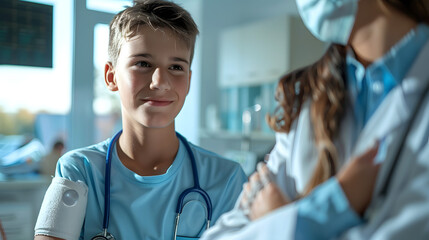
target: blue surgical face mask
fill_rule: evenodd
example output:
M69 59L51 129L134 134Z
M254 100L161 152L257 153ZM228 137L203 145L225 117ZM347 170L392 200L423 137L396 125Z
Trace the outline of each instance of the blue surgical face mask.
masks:
M297 6L304 23L312 34L321 41L346 45L348 41L354 24L358 0L296 0Z

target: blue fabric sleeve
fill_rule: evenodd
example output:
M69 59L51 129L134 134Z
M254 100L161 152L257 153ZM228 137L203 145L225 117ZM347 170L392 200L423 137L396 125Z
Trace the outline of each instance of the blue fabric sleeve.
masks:
M316 239L332 239L340 235L344 231L363 222L361 218L357 214L350 206L348 201L340 185L336 178L333 177L316 188L314 190L311 194L297 202L298 208L298 213L296 227L295 239L303 239L307 240Z

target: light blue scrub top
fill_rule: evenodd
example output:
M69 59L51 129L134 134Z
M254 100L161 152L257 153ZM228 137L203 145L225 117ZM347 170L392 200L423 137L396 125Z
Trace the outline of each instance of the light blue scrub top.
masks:
M417 28L412 30L384 56L366 68L356 60L350 51L347 57L347 68L349 89L352 96L356 119L360 125L358 129L359 132L389 92L392 89L399 84L406 75L420 51L429 38L429 26L420 23ZM298 202L298 212L296 230L296 239L310 240L315 239L332 239L339 235L346 230L363 222L363 221L350 207L348 201L343 192L338 182L335 178L331 178L325 183L316 188L308 197L304 198ZM381 142L381 144L377 158L386 154Z
M165 174L154 176L141 176L126 168L119 159L115 147L112 155L110 219L108 230L117 239L143 239L148 240L173 239L176 206L179 195L186 189L194 186L192 170L190 159L184 144L180 142L179 150L174 161ZM69 152L60 159L57 166L56 175L75 181L80 180L86 183L89 189L86 213L80 239L90 239L102 231L104 208L104 186L105 158L110 139L98 144ZM194 145L190 144L192 150L195 156L200 185L209 195L213 204L212 221L212 226L221 214L232 209L242 189L243 183L248 179L238 163L228 160ZM205 229L206 210L204 201L200 195L192 193L185 198L185 202L190 202L184 208L180 220L178 235L192 237L200 236ZM192 238L177 238L181 239L194 239ZM190 201L195 199L200 201Z

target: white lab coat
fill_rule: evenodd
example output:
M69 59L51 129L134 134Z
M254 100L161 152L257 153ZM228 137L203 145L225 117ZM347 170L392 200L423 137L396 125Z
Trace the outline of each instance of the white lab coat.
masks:
M335 143L339 151L339 158L347 160L361 153L371 147L377 139L384 139L387 149L387 154L378 176L372 202L369 208L369 219L366 223L348 230L339 238L344 239L387 239L391 240L400 239L429 239L429 96L426 96L408 136L391 182L389 192L383 201L379 196L381 185L387 174L411 116L414 107L423 93L424 88L429 82L429 41L422 50L402 83L389 93L357 137L352 136L355 124L352 115L352 110L348 109L339 132L339 139ZM271 171L275 174L276 182L284 193L292 197L298 192L302 191L309 180L317 159L309 113L309 103L303 106L300 117L289 135L277 134L277 140L276 145L272 152L268 165ZM239 199L235 208L222 216L212 228L206 232L202 239L223 239L246 240L255 239L286 240L295 239L295 228L297 216L297 205L292 203L273 212L251 223L244 215L238 207Z

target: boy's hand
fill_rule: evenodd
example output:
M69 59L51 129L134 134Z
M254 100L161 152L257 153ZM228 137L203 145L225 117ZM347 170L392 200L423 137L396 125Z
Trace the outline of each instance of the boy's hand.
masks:
M250 219L253 220L257 219L267 214L276 209L289 203L290 202L286 196L285 197L275 183L273 183L268 168L263 164L258 164L258 171L256 172L250 177L249 182L244 185L243 195L242 199L240 203L243 209Z
M378 144L361 155L353 159L343 170L338 173L337 178L351 206L358 214L362 215L368 206L372 197L373 190L375 185L376 178L381 164L374 163L375 156L377 155L379 144Z

